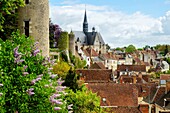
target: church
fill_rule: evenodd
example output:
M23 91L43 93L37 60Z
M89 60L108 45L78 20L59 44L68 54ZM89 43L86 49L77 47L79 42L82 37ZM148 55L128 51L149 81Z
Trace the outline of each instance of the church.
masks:
M75 49L77 51L79 51L81 49L85 49L89 48L93 49L99 54L107 53L106 52L106 45L100 33L94 30L96 29L93 27L91 32L89 32L87 17L86 10L85 11L83 25L83 30L81 31L72 31L74 35Z

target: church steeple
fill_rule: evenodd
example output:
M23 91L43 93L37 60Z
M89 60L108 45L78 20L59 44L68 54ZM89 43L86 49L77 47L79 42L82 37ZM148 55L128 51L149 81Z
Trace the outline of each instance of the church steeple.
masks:
M86 33L88 32L88 24L87 20L86 9L85 12L84 17L83 28L83 32Z

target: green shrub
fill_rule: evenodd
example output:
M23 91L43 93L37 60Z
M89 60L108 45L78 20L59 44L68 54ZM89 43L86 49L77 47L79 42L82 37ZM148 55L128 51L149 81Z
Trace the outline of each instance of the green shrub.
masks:
M24 35L20 36L21 35L17 32L18 33L13 33L11 39L4 42L4 41L0 40L0 112L3 113L7 113L5 112L12 113L18 112L21 113L53 113L55 112L60 113L64 113L68 112L66 105L68 104L63 101L64 95L65 97L64 92L65 87L61 86L62 80L58 79L57 75L51 73L51 66L54 62L54 61L47 58L42 57L40 51L37 47L37 43L33 44L35 43L29 38L25 38L25 36Z

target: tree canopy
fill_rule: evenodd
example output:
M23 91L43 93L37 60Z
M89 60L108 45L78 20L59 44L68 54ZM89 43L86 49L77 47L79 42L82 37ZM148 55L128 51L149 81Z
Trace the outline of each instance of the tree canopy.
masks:
M133 45L129 45L126 49L125 51L128 53L133 53L136 49L137 48Z

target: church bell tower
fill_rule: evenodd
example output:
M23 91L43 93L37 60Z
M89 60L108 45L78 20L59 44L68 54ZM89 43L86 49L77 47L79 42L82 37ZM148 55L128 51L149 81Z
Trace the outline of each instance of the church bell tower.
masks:
M83 25L83 32L86 33L88 32L88 24L87 20L86 9L85 12Z

